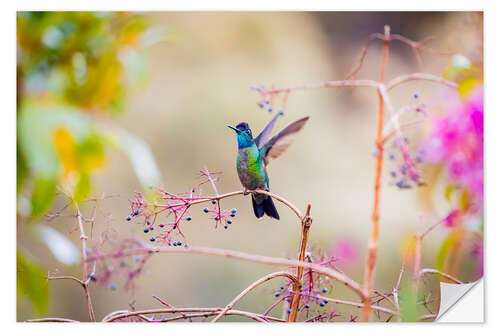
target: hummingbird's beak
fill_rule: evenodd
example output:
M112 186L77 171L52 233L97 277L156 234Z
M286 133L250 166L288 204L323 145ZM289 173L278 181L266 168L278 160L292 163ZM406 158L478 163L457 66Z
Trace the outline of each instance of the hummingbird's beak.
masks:
M229 125L226 126L232 129L237 133L241 133L239 132L241 131L236 128Z

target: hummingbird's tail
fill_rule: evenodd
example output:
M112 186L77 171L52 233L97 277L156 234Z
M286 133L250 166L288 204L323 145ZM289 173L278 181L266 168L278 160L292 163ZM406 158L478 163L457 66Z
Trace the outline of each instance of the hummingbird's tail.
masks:
M274 205L274 203L271 197L270 196L266 196L264 200L260 203L257 203L253 195L252 197L252 201L255 217L260 218L265 214L270 217L275 219L278 220L280 219L279 215Z

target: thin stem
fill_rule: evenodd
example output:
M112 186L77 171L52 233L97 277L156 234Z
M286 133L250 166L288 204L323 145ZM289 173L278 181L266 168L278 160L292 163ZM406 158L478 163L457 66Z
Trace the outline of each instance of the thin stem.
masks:
M264 283L268 281L277 277L287 277L295 283L297 282L295 277L291 274L287 272L276 272L267 275L261 278L250 285L237 296L229 303L226 306L211 322L216 322L230 310L234 307L235 304L247 294L254 289Z
M91 299L89 288L89 274L87 258L87 247L86 243L87 237L84 230L82 216L81 212L77 203L75 202L74 204L77 211L77 218L80 231L80 236L82 247L81 246L82 254L82 258L83 264L82 262L83 269L82 286L84 290L87 301L87 303L90 320L94 322L96 321Z
M361 297L365 297L360 285L346 275L336 270L316 264L304 262L303 261L249 254L242 252L230 250L214 248L190 246L186 248L159 247L155 248L141 248L122 250L116 253L103 254L88 258L88 261L94 261L106 258L116 258L122 256L129 256L138 254L171 253L202 254L214 255L219 256L272 265L277 265L289 267L298 267L309 268L316 272L330 277L342 283L357 293Z
M380 191L383 157L383 138L384 116L384 97L379 87L378 93L379 101L378 124L376 144L377 146L377 157L375 174L374 200L372 218L372 231L368 249L367 259L365 264L364 291L362 317L362 321L370 321L371 314L370 297L373 289L374 277L374 271L378 249L379 227L379 211ZM382 85L385 80L386 70L389 52L390 27L385 25L385 34L386 40L384 40L382 56L382 60L380 80Z
M304 268L299 266L297 269L297 277L296 281L293 285L293 290L295 293L292 298L291 307L290 306L291 312L288 318L288 322L295 322L297 318L299 303L300 305L300 298L301 284L303 273ZM308 238L309 231L312 223L312 219L310 215L311 206L309 203L307 210L306 215L302 221L301 241L298 259L300 261L304 261Z
M437 269L423 268L425 269L421 269L419 272L420 275L427 274L437 274L450 280L456 283L457 284L463 284L463 282L452 276L446 273L436 270Z

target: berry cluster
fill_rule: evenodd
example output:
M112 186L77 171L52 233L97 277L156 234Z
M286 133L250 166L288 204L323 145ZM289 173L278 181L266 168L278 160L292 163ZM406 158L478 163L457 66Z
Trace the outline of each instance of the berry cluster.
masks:
M214 206L211 208L206 207L202 210L210 216L210 220L216 221L215 226L223 225L226 230L233 222L233 219L236 215L236 209L222 209L218 197L218 193L215 183L218 179L212 176L221 174L218 172L211 172L204 168L200 173L203 180L189 191L184 193L175 194L159 188L151 188L152 194L152 199L146 199L145 195L139 192L135 192L135 198L130 201L130 206L131 214L124 219L129 222L138 217L143 217L142 227L144 233L156 233L149 238L149 242L160 242L169 246L188 246L185 235L181 230L181 223L191 222L194 219L188 214L193 205L209 202ZM206 184L211 184L214 194L213 198L202 195L202 186ZM170 220L164 221L165 218Z

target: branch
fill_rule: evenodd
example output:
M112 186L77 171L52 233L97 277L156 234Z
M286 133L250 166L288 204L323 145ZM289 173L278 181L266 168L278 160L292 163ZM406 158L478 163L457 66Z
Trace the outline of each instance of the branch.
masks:
M128 311L126 310L116 311L105 316L102 321L105 322L112 322L120 319L137 316L152 314L177 313L182 312L199 312L203 313L203 316L208 315L205 313L210 313L210 315L214 315L219 313L225 309L219 308L162 308L160 309L155 309L135 311ZM261 315L249 312L237 310L229 310L225 315L237 315L242 316L261 322L266 322L265 318L276 321L281 321L281 319ZM181 319L179 315L179 317L175 319Z
M300 298L301 284L303 273L303 267L297 267L297 277L296 281L293 285L293 291L298 292L292 297L291 308L290 306L291 312L288 319L289 322L295 322L297 318L299 303L300 305ZM312 218L310 215L311 206L310 203L307 208L306 215L302 221L301 240L298 261L304 261L305 257L306 246L307 246L309 230L311 226L312 222Z
M277 265L291 267L297 267L310 268L316 272L330 277L341 282L357 293L362 298L364 295L360 285L346 275L336 270L312 263L308 263L300 261L281 258L249 254L237 251L214 248L191 246L193 247L181 248L164 247L148 248L142 248L123 250L116 253L109 253L88 258L87 261L94 261L106 258L116 258L122 256L128 256L146 253L150 254L157 253L175 253L198 254L206 254L219 256L272 265Z
M411 74L399 76L391 80L387 84L387 90L390 90L396 86L406 82L417 80L422 80L434 82L453 88L457 88L457 84L451 81L435 75L424 73L414 73Z
M372 230L370 240L368 247L368 254L365 264L364 285L364 291L362 317L363 322L370 321L371 314L370 297L373 289L374 279L374 271L378 249L379 227L379 208L381 180L383 157L383 137L384 115L384 104L390 106L389 98L386 93L384 84L386 73L387 63L389 54L390 26L384 26L384 33L385 37L383 46L382 59L380 78L380 82L378 90L379 101L378 122L376 145L377 145L377 158L375 170L374 203L372 213ZM396 130L400 133L399 124L396 120ZM391 106L389 111L393 111Z
M327 300L329 302L337 304L353 306L359 308L363 308L363 303L356 302L330 298L318 295L318 296L308 294L304 293L299 293L300 295L309 297L317 299ZM396 312L390 309L383 307L374 305L370 305L370 309L387 313L393 315L397 316L400 315ZM294 292L293 292L291 293L298 294Z
M420 275L427 274L437 274L450 280L456 283L457 284L463 284L463 282L452 276L448 274L434 269L424 268L425 269L421 269L419 273Z
M274 278L279 277L287 277L295 283L297 283L297 279L291 274L287 272L277 272L266 275L253 283L244 290L229 303L227 305L211 322L216 322L230 310L232 309L237 302L252 290L264 283Z
M82 216L81 212L77 203L75 202L74 204L77 211L77 216L78 224L80 231L80 237L82 246L81 251L82 249L82 259L83 271L82 286L84 290L87 301L89 316L91 321L95 322L95 316L92 304L88 283L89 283L89 275L87 259L87 248L86 244L87 236L85 235L85 231L83 225Z

